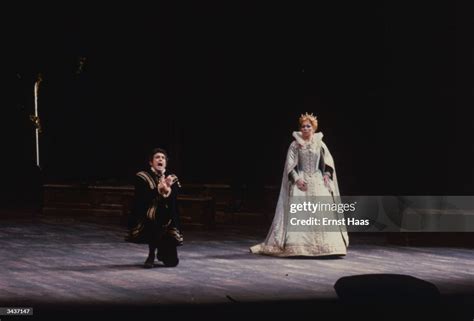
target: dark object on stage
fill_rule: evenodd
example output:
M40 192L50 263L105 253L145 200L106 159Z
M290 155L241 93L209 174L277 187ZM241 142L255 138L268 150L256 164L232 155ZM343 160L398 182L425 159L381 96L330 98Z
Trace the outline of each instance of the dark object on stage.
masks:
M410 304L427 303L435 303L439 301L440 297L440 292L434 284L408 275L390 274L366 274L352 276L342 277L335 283L334 287L339 298L346 303L368 304L381 303L391 304L396 303Z

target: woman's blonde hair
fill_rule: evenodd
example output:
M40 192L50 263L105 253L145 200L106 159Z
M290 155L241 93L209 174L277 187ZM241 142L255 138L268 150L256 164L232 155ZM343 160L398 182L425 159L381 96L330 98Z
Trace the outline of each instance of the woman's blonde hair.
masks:
M301 114L300 118L299 119L299 123L300 127L303 123L303 122L308 121L310 122L315 132L317 132L316 131L318 127L318 122L317 117L312 114L304 113L306 114Z

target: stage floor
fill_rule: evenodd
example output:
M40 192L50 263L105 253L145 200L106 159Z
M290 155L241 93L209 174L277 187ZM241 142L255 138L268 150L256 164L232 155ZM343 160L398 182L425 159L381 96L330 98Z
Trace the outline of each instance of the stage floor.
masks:
M383 239L375 235L362 237L352 236L348 256L337 259L317 259L277 258L254 255L249 252L249 247L261 241L266 232L235 227L219 228L213 231L184 231L185 245L179 248L180 264L175 268L156 267L152 269L142 268L147 252L147 246L123 242L125 229L119 225L70 218L2 219L0 227L0 306L31 307L51 311L74 307L95 308L107 307L128 308L188 306L204 306L290 302L338 302L334 284L340 277L364 274L400 274L413 276L432 283L438 288L445 303L474 306L474 250L469 248L425 247L403 247L386 244Z

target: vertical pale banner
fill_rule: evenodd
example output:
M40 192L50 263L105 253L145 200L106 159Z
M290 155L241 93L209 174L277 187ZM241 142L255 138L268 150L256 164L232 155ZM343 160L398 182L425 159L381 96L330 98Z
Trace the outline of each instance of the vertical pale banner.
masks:
M36 136L36 164L39 168L40 166L40 157L39 134L41 131L39 115L38 110L38 98L39 86L42 80L42 78L41 74L38 74L38 77L35 83L34 88L34 98L35 112L33 121L34 121L36 129L35 128Z

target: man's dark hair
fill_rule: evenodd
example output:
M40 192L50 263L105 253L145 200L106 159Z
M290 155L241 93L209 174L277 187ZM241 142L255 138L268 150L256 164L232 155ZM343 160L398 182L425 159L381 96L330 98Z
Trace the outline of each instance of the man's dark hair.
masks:
M167 162L169 159L168 154L165 149L159 148L153 148L149 155L149 161L152 161L155 154L160 153L164 154Z

